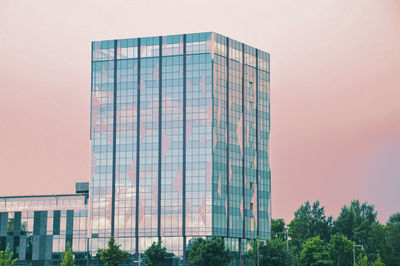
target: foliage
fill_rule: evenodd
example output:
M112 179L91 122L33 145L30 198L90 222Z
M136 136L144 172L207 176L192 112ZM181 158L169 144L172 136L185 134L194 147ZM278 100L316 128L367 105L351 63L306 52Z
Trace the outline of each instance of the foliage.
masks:
M382 225L378 223L371 227L369 232L365 234L369 237L368 238L365 245L366 245L366 252L369 259L377 260L378 258L379 251L382 250L384 251L387 250L387 246L385 232L385 226Z
M302 248L303 243L308 239L319 235L322 240L329 241L332 230L332 217L326 217L324 207L320 205L319 200L313 203L312 207L307 200L304 205L301 205L299 209L295 213L295 218L288 224L289 230L289 235L291 238L291 246L299 252Z
M361 204L358 200L353 200L349 206L344 206L334 224L335 231L344 235L349 239L355 241L356 243L364 246L366 254L369 260L373 261L377 260L377 254L378 250L384 250L383 255L385 259L390 256L387 253L387 244L385 240L385 227L377 222L377 213L374 206L365 202Z
M364 256L361 254L357 257L355 265L358 266L367 266L369 265L368 260L368 258L365 254Z
M308 265L306 266L313 265L331 265L332 261L330 260L329 255L328 247L325 245L323 240L321 240L319 236L316 236L306 241L300 254L300 261L301 265Z
M374 266L385 266L385 264L381 261L381 257L379 251L377 255L377 260L371 265Z
M8 246L7 246L6 250L2 251L0 251L0 266L10 266L15 265L18 260L17 258L13 259L13 252L10 252L10 250Z
M271 238L279 238L283 240L286 240L286 238L285 223L283 219L271 219Z
M361 244L360 240L363 236L362 227L368 228L377 223L377 213L374 208L374 205L370 205L365 201L361 206L359 200L353 200L348 207L346 204L342 209L338 217L334 223L335 231L341 233L349 239Z
M259 265L270 265L274 266L287 265L291 265L291 261L289 253L286 249L286 245L284 241L279 238L269 239L265 241L258 239L251 241L251 248L248 252L248 254L251 265L257 265L257 262L259 262Z
M390 217L387 223L389 226L389 224L392 225L399 225L400 227L400 212L399 212L397 213L396 213L390 216Z
M290 246L289 255L292 265L321 265L328 264L348 266L353 265L353 245L363 245L363 250L355 247L356 264L368 266L375 265L400 265L400 212L392 215L384 226L377 219L377 213L374 206L365 202L361 203L357 200L353 200L348 206L344 205L337 219L334 222L332 217L326 217L324 207L320 205L319 201L314 202L312 205L307 201L296 210L294 219L288 224ZM271 224L271 235L272 239L277 239L284 240L285 221L281 219L272 219ZM266 254L270 251L261 244L260 250L264 249L268 250ZM249 253L254 256L253 246Z
M145 251L146 259L146 265L153 266L161 266L164 264L166 256L167 256L166 248L161 246L161 241L157 242L153 242L151 246Z
M110 237L108 244L108 248L106 249L99 249L98 252L100 256L100 259L106 263L106 265L112 266L116 266L124 262L130 257L129 253L120 249L120 245L117 245L113 237Z
M62 259L61 266L73 266L75 265L72 251L70 246L70 242L67 242L67 245L66 250L63 254Z
M334 265L349 266L353 265L353 246L354 242L348 239L344 236L340 234L337 233L331 237L331 239L329 247L329 251L330 259L333 261Z
M382 250L384 255L384 260L387 265L400 265L400 211L399 213L393 214L389 219L385 228L385 237L387 246L386 249Z
M229 250L225 248L224 240L221 238L215 236L210 239L205 240L201 238L197 238L193 243L190 248L190 252L188 254L188 261L189 265L204 266L214 265L223 266L228 265L231 260L231 255Z

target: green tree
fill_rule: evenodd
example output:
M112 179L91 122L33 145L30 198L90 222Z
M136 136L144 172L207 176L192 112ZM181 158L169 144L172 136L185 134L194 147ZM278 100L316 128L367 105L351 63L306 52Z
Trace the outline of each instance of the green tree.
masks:
M344 236L340 234L337 233L331 237L329 248L330 259L333 261L334 265L349 266L353 265L353 246L354 242L348 239Z
M384 262L388 265L400 265L400 212L390 216L385 228L385 237L387 245L387 246L384 253L385 257L384 258Z
M368 228L377 223L377 213L374 208L374 205L369 205L366 201L362 204L357 200L353 200L349 206L344 206L334 224L335 231L341 233L349 239L355 241L359 243L360 238L363 238L362 229L361 227Z
M286 249L286 244L283 240L279 238L269 239L265 241L258 239L251 241L251 248L248 252L248 254L251 265L257 265L257 262L259 262L259 265L270 265L274 266L287 265L291 265L290 255Z
M328 247L325 245L323 240L321 240L319 236L318 236L311 238L304 243L303 248L300 254L300 263L301 265L310 266L331 265L332 261L330 260L329 255Z
M396 213L390 216L389 220L388 220L387 224L398 225L400 226L400 212L399 212L397 213Z
M67 245L66 250L63 254L62 259L61 266L74 266L75 264L72 251L69 242L67 242Z
M361 204L358 200L353 200L349 206L344 206L334 224L335 231L344 235L349 239L355 241L356 243L364 246L366 254L369 260L374 261L377 259L377 251L382 250L386 251L385 234L384 226L377 221L377 213L374 206L365 202Z
M106 249L99 249L98 252L100 256L100 259L105 262L106 265L111 266L116 266L124 262L130 257L129 253L120 249L120 245L117 245L113 237L110 237L109 241L108 242L108 248Z
M190 247L190 251L188 254L188 264L195 266L206 266L213 265L224 266L228 265L231 260L231 255L229 250L225 248L224 239L215 236L210 239L197 238Z
M146 259L146 265L153 266L160 266L164 265L165 259L167 255L166 248L161 246L161 241L157 242L153 242L151 246L145 251Z
M355 265L358 266L367 266L369 265L368 260L368 258L365 254L364 256L361 254L360 253L358 257L357 257Z
M369 230L369 232L365 232L365 235L367 235L366 243L366 247L365 248L368 258L375 261L378 259L378 253L380 253L380 251L383 251L382 258L383 260L383 254L386 254L387 249L387 245L385 237L385 226L381 224L377 223L372 226Z
M7 246L6 250L0 251L0 266L10 266L15 265L18 260L17 258L13 259L13 252L10 252L10 250L8 246Z
M377 254L377 260L371 265L374 266L384 266L386 265L382 262L381 257L379 251Z
M282 240L286 240L286 233L285 224L284 220L280 218L281 219L271 219L271 238L281 238Z
M291 238L291 248L295 248L295 252L299 252L302 248L303 243L308 239L319 235L321 239L325 241L329 241L332 230L332 217L326 217L324 207L320 205L319 201L314 202L312 206L307 200L303 206L302 204L295 213L295 218L288 224L289 230L289 235Z

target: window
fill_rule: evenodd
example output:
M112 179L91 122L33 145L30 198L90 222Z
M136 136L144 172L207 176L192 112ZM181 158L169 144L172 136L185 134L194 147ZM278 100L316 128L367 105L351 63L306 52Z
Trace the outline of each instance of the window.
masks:
M250 210L253 210L253 203L250 203Z
M250 185L250 189L253 190L253 183L251 181Z
M254 231L254 219L252 216L250 219L250 227L251 231Z

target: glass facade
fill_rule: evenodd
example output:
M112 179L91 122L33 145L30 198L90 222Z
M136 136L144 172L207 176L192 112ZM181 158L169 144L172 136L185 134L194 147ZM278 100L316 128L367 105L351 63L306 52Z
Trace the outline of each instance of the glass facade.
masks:
M0 197L0 250L4 250L8 246L23 265L25 261L42 261L60 258L61 253L65 251L66 243L69 242L74 253L79 257L85 258L87 250L87 229L88 217L87 202L88 204L87 194L75 194L71 195L37 196L7 197Z
M105 246L108 237L113 234L124 248L134 254L142 253L158 238L178 258L184 259L183 247L194 237L223 236L234 251L246 250L248 239L270 236L270 174L269 151L270 114L269 107L269 54L221 35L210 32L201 33L92 42L92 92L91 127L92 161L90 189L90 249L94 251Z
M0 250L8 244L22 260L49 260L64 250L66 242L70 242L75 253L95 255L98 249L105 248L110 236L114 236L118 244L133 255L142 254L155 241L160 240L173 256L175 264L186 264L185 248L196 237L222 236L239 261L249 246L249 240L259 236L266 239L270 231L270 172L269 153L270 109L269 54L216 33L201 33L101 41L92 42L91 83L91 117L90 121L91 163L89 194L25 197L0 197Z

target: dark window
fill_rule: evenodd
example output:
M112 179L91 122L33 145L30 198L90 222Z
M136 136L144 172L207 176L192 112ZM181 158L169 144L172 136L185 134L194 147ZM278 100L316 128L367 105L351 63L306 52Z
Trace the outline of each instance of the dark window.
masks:
M53 235L59 235L60 233L60 214L61 214L59 210L55 210L57 211L54 211L54 215L53 228Z

